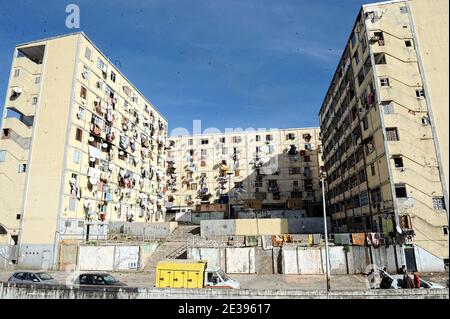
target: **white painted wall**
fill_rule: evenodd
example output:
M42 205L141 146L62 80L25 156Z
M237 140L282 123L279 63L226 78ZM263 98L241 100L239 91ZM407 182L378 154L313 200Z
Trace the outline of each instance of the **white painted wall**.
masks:
M226 248L226 272L229 273L249 274L256 273L255 260L255 247L249 248Z
M139 265L140 247L138 246L82 246L79 247L78 262L80 270L103 270L101 271L137 270Z
M418 272L444 272L445 270L445 266L443 260L433 255L427 251L418 246L414 246L414 248L416 259L416 264Z
M139 246L115 246L114 265L114 270L137 270L139 265Z
M114 246L80 246L79 248L78 263L81 270L107 270L112 271L114 263Z

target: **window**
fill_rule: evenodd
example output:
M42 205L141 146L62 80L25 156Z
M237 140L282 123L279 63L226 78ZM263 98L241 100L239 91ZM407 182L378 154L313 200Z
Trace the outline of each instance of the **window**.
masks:
M21 214L16 214L16 220L20 220L21 218Z
M389 87L390 85L389 78L380 78L380 83L381 87Z
M73 160L74 163L79 164L81 159L81 154L80 150L76 149L74 149Z
M287 134L287 135L286 139L289 140L295 140L295 138L296 138L294 133L291 133Z
M448 226L443 226L443 233L444 235L448 235Z
M84 99L86 99L87 93L87 92L86 88L82 86L80 92L80 97Z
M371 164L371 175L374 176L376 175L376 169L374 164Z
M272 141L273 140L273 136L271 135L266 135L266 141Z
M268 149L269 154L273 154L274 152L274 145L270 145L269 144Z
M206 145L210 142L209 141L208 139L201 139L201 145Z
M425 116L421 118L421 121L422 125L427 126L425 125L430 125L430 121L428 117L426 116Z
M99 57L97 60L97 67L101 70L102 70L103 73L106 73L107 71L107 66Z
M368 200L368 194L367 192L363 192L359 194L359 198L360 206L362 207L368 205L369 201Z
M444 197L436 197L432 199L433 202L433 206L434 210L445 210L445 204Z
M77 116L78 119L83 119L85 118L85 114L86 110L83 107L79 106Z
M425 93L423 89L420 89L416 90L416 95L417 99L424 99L425 97Z
M190 190L197 190L197 184L196 183L192 183L190 187Z
M113 82L116 82L116 74L115 73L111 71L111 73L110 77Z
M382 102L383 110L384 114L393 114L395 113L394 108L394 106L392 102Z
M310 156L308 155L306 155L303 157L304 161L305 162L311 162Z
M293 167L295 168L290 168L289 171L289 175L296 175L301 174L301 168L299 167Z
M404 14L408 13L408 8L406 6L402 6L400 7L400 11L403 15Z
M19 164L19 167L18 172L20 173L24 173L26 172L27 164Z
M219 140L220 143L225 143L226 142L226 138L225 137L221 137Z
M91 56L92 52L90 48L88 47L86 47L85 52L85 56L89 61L91 58Z
M255 137L256 141L257 142L261 141L261 136L260 135L256 135Z
M4 150L0 150L0 162L4 162L6 158L6 151Z
M240 175L240 170L235 170L234 173L235 173L235 177L239 177Z
M397 128L386 128L386 137L388 141L397 141L399 140Z
M359 65L360 62L359 51L357 50L354 55L355 64L358 65Z
M240 143L241 141L241 137L239 136L234 136L233 139L233 143Z
M19 77L20 73L20 69L15 69L14 72L14 77Z
M193 139L189 139L188 141L188 145L193 145Z
M351 40L351 44L353 50L354 49L356 44L356 35L354 31L352 34Z
M37 96L33 96L32 99L32 105L37 105L38 101L38 97Z
M361 41L361 47L364 54L365 52L367 47L367 43L365 38L363 37Z
M367 130L369 126L368 121L368 120L367 116L363 118L363 129L366 130Z
M228 153L228 148L224 147L223 149L222 147L222 155L227 155Z
M35 79L35 84L39 84L41 79L40 75L39 77L38 75Z
M394 164L396 168L402 168L404 167L403 158L400 156L394 156L393 158L394 160Z
M399 184L395 185L395 190L396 198L407 198L407 193L406 186L403 184Z
M374 35L373 40L374 42L378 42L379 47L380 46L384 46L385 45L384 36L383 32L375 32Z
M79 128L76 129L76 134L75 138L76 140L81 142L82 140L83 131Z
M375 55L374 53L374 57L375 63L376 65L380 65L387 64L386 57L384 53L376 53Z
M412 41L410 40L405 40L404 43L405 43L405 47L412 47Z
M83 79L87 79L89 76L89 68L87 66L83 66L83 69L82 74L81 74Z
M70 197L69 200L69 208L68 206L69 211L75 211L76 209L76 198L74 197Z
M273 200L280 200L281 198L280 193L278 192L276 192L272 194L273 198Z
M199 166L203 167L206 167L206 161L201 161L201 165Z

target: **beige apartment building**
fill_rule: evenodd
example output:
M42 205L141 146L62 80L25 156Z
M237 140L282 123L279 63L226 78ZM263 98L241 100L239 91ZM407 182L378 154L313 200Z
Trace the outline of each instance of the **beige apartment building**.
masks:
M405 248L403 257L409 269L415 268L415 253L427 253L448 261L449 250L448 241L448 117L449 102L448 63L448 0L411 0L382 2L363 6L354 27L320 111L320 120L324 151L324 165L327 176L327 206L332 218L334 231L342 233L380 232L386 243L400 243Z
M197 205L215 203L230 204L234 211L245 209L261 210L292 209L304 211L309 216L321 214L321 185L319 179L319 171L322 164L320 135L318 128L242 131L235 131L222 134L206 134L174 137L170 137L167 155L166 204L169 209L187 209L196 210Z
M111 221L148 222L163 221L165 209L163 192L165 171L165 146L167 134L167 121L139 91L82 32L18 45L15 49L5 104L0 141L0 246L9 254L11 262L27 268L57 268L59 243L63 240L84 240L88 238L105 238L107 231L107 223Z

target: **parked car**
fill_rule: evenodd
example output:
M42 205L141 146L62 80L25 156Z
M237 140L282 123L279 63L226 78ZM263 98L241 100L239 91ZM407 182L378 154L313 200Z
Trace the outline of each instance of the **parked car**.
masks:
M80 274L75 280L74 283L75 285L96 286L126 286L128 285L114 278L114 277L107 273L82 273L84 274Z
M428 281L421 279L420 280L420 289L445 289L445 287L439 284ZM390 289L402 289L403 285L403 275L391 275L389 276L393 279L391 285Z
M19 283L23 283L44 284L59 284L59 282L52 277L52 276L45 272L15 272L8 280L8 282Z

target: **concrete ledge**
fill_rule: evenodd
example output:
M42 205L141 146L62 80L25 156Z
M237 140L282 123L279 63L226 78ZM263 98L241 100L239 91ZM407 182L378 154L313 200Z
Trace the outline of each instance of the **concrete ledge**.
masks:
M109 287L105 288L91 287L73 287L61 285L48 285L18 284L14 283L0 282L0 299L167 299L258 299L449 299L449 289L377 290L339 291L332 291L328 293L322 290L304 291L306 290L242 290L220 289L169 289L147 288L125 287Z

